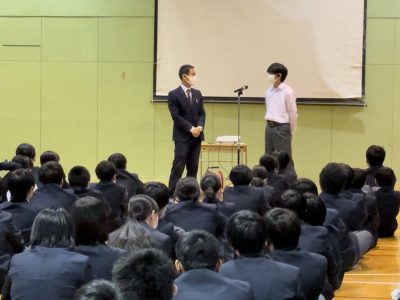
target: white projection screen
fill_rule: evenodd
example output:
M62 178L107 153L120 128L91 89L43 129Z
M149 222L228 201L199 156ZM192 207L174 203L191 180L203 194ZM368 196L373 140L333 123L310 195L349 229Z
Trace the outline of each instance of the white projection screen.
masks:
M154 68L154 100L165 100L168 92L179 85L178 70L181 65L188 64L194 65L198 76L197 88L201 90L206 99L216 101L234 101L236 96L232 91L243 85L249 86L244 95L244 101L264 101L264 95L268 85L266 78L266 69L270 63L279 62L287 66L289 71L287 83L293 87L298 100L342 103L358 102L362 99L364 86L365 0L158 0L156 6L156 26Z

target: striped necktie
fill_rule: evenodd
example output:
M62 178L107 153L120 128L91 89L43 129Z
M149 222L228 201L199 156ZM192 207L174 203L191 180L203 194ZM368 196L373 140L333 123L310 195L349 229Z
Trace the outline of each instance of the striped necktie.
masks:
M187 97L189 101L189 102L191 105L193 101L192 100L192 96L191 89L187 89L186 93L187 91Z

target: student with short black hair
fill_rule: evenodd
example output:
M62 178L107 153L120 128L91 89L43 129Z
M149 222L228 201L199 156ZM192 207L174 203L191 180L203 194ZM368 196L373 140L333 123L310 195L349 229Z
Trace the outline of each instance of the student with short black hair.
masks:
M276 153L276 155L278 162L278 172L276 172L280 175L283 175L286 179L288 184L290 185L297 179L297 175L296 172L290 163L291 159L290 154L285 151L280 151Z
M244 165L237 165L230 170L229 178L233 184L233 187L225 187L223 194L223 198L226 203L234 203L236 207L236 211L247 209L258 213L261 215L265 213L271 207L264 197L263 188L254 187L250 186L251 181L253 176L251 170L248 166Z
M243 279L249 283L254 293L255 300L262 299L303 299L303 292L300 285L300 270L296 267L274 261L263 254L264 246L267 239L267 227L261 216L254 212L248 210L244 210L236 213L230 218L226 226L227 238L229 242L235 250L238 257L232 261L224 263L221 268L221 273L226 276L233 279Z
M212 235L204 231L194 230L185 235L178 243L176 249L177 259L175 263L176 268L181 275L177 278L175 282L177 286L177 294L174 300L194 299L225 300L232 300L230 299L241 300L254 299L250 286L247 282L229 279L218 272L222 263L221 255L219 251L220 247L217 239Z
M366 160L368 167L365 171L366 173L366 184L363 190L368 191L375 191L377 187L377 185L375 181L375 175L376 173L383 165L386 155L385 149L381 146L376 145L372 145L370 146L369 146L366 152Z
M30 205L36 210L39 211L45 208L63 208L68 211L76 198L73 194L68 192L61 187L65 176L64 170L60 164L56 162L51 161L46 163L39 168L39 179L43 184L43 186L35 191L30 201Z
M95 170L97 176L100 181L92 186L91 185L91 189L101 194L110 207L111 211L108 224L110 233L120 227L124 222L126 218L127 209L128 197L127 191L125 187L116 183L116 177L117 169L113 163L105 160L98 163Z
M327 262L326 258L318 254L314 253L298 248L298 244L300 236L301 228L300 220L295 213L287 209L279 208L275 208L265 214L264 219L267 229L267 243L271 252L267 254L275 260L292 265L299 268L301 273L301 282L305 297L305 299L316 300L323 291L325 280L327 280ZM332 299L332 295L328 295L324 293L325 299Z
M376 198L378 210L380 218L380 223L378 229L379 237L392 237L398 226L398 224L396 219L399 212L400 198L400 192L393 189L396 183L396 177L392 169L386 167L382 167L376 170L375 177L376 182L379 188L374 194Z
M60 162L60 158L58 154L56 152L52 151L44 151L40 156L40 164L42 165L49 161Z
M285 176L277 174L278 167L278 163L275 157L275 156L265 154L261 156L259 160L259 164L265 167L267 171L267 175L266 182L267 185L273 187L275 192L275 198L279 198L282 194L282 193L288 189L289 189L289 185Z
M76 291L72 300L122 300L117 289L114 284L109 281L100 279L98 280L94 280L86 284L81 287ZM136 299L131 299L134 300Z
M33 221L37 214L37 213L31 206L28 201L32 197L35 185L35 181L31 172L27 169L19 169L11 172L8 178L8 186L11 196L10 201L0 204L0 209L11 213L13 222L20 231L25 242L29 243L30 234Z
M114 262L126 252L120 249L109 246L106 243L108 239L107 216L109 210L104 201L93 197L82 197L84 198L77 199L72 206L70 211L76 234L75 241L76 246L74 250L79 253L88 256L93 270L93 278L98 279L104 279L111 280L111 273Z
M143 193L143 182L141 181L136 173L131 173L127 171L127 160L125 156L121 153L114 153L108 157L108 161L114 163L117 169L116 178L116 183L120 184L126 187L128 194L129 198L134 195Z
M88 257L72 251L71 248L74 244L74 229L68 212L62 208L56 210L50 209L45 209L40 212L35 219L32 228L30 246L22 253L14 255L11 260L6 282L3 289L3 299L40 299L44 297L48 299L71 299L76 291L79 287L92 279L92 270Z
M174 292L174 281L176 274L172 261L162 251L155 249L145 249L132 252L127 257L123 257L116 262L114 266L112 278L114 283L121 294L122 299L143 300L151 300L155 299L162 300L172 300Z
M15 152L16 155L20 155L28 157L30 160L30 167L33 167L33 164L36 158L36 151L33 145L32 145L28 143L23 143L19 145L18 145Z
M299 192L301 194L303 194L307 192L312 193L316 195L318 195L318 189L316 184L311 180L307 178L298 178L291 184L290 188L295 190Z
M71 168L68 174L68 181L73 192L77 199L78 198L89 197L93 197L98 198L105 201L104 197L99 191L95 190L89 189L90 178L91 178L89 171L86 167L82 166L75 166Z

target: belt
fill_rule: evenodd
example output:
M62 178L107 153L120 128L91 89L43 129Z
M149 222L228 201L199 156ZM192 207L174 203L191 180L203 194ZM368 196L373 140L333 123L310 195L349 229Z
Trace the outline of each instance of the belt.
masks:
M284 125L288 125L288 123L280 123L273 121L267 120L267 122L268 126L272 128L275 127Z

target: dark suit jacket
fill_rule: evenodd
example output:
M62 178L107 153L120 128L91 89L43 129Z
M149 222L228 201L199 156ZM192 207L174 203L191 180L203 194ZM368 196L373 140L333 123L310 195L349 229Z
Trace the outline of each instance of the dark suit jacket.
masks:
M153 246L154 247L158 249L162 250L169 256L171 256L172 250L172 245L170 236L167 235L157 230L152 228L147 224L144 222L139 222L139 223L145 230L149 235Z
M199 269L195 270L192 270L185 272L174 281L178 288L177 295L172 299L177 300L205 300L203 299L212 300L250 300L254 299L250 286L247 282L231 279L222 275L219 273L206 269Z
M117 172L116 179L116 183L126 187L128 195L128 199L129 198L137 194L139 194L143 192L143 182L138 178L137 174L131 173L130 173L126 170L122 169L118 169Z
M10 260L13 254L18 253L23 251L24 247L24 243L20 232L13 223L11 214L7 212L0 210L0 286L2 287L4 283L4 279L6 274L9 267Z
M23 238L26 244L28 244L30 239L30 234L32 225L37 213L31 206L27 201L21 203L5 202L0 205L0 210L6 211L11 213L13 222L16 227L20 230Z
M128 198L126 188L118 184L111 182L101 182L102 181L92 186L91 188L100 192L110 207L111 211L108 221L109 229L109 233L120 227L124 222L126 216L127 210Z
M189 130L194 126L195 127L200 126L204 128L206 114L204 108L202 95L200 91L192 88L192 97L193 101L191 105L185 93L180 86L168 93L168 106L174 123L173 130L173 140L179 142L185 142L194 138ZM203 131L197 139L204 140Z
M97 245L80 245L75 247L74 251L89 257L90 263L92 267L93 275L93 279L102 279L111 280L112 269L115 262L117 260L127 252L122 249L117 248L108 246L103 244L99 244Z
M267 185L273 187L275 191L275 196L276 198L280 198L283 193L284 192L289 189L289 185L285 176L277 174L273 172L268 172L267 177Z
M390 187L382 187L374 193L377 201L377 205L380 217L380 223L378 228L378 232L380 237L391 237L394 233L398 226L396 218L399 212L400 198L400 192L396 191Z
M370 167L364 170L366 175L366 185L367 185L372 189L373 187L377 187L376 183L375 182L375 175L378 170L384 166L377 166L375 167Z
M223 196L224 202L229 203L235 203L236 211L245 210L249 210L260 214L261 215L265 214L270 208L269 203L265 199L263 192L263 188L249 186L247 185L238 185L240 186L228 187L224 188Z
M266 256L260 256L256 255L247 257L241 256L234 260L223 264L220 273L230 278L249 282L256 300L271 299L277 300L284 299L304 299L303 291L301 289L300 272L299 268L286 264L274 261Z
M93 276L91 266L88 257L64 248L47 248L38 246L26 249L24 252L13 256L11 262L6 284L3 290L4 294L4 299L10 299L10 292L13 299L24 299L28 300L45 299L60 299L70 300L77 289L82 285L91 280Z
M317 300L319 296L323 291L324 283L327 278L327 261L325 257L311 252L298 249L291 250L275 250L267 255L273 259L299 268L301 273L301 285L306 299L313 300Z
M174 224L170 222L166 222L164 218L160 218L162 219L159 219L158 225L156 229L160 232L169 236L171 240L171 258L175 259L176 258L175 253L175 247L181 235L175 228Z
M219 213L214 205L196 202L189 200L188 201L184 201L167 205L166 212L164 218L166 222L170 222L186 231L196 230L204 230L218 237L223 236L225 227L226 219Z
M297 175L293 167L287 166L287 167L283 169L279 169L278 171L278 175L281 175L285 177L287 182L289 185L289 186L297 179Z
M31 198L29 203L35 210L39 211L46 208L63 208L68 211L76 199L73 194L63 189L57 184L47 184L42 187L36 190Z

